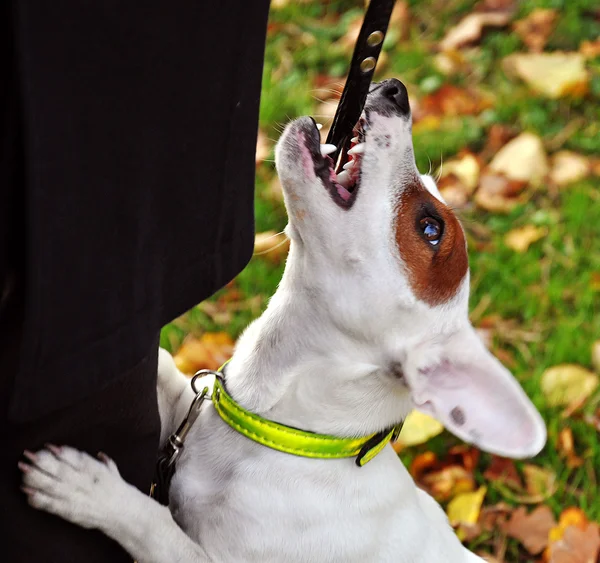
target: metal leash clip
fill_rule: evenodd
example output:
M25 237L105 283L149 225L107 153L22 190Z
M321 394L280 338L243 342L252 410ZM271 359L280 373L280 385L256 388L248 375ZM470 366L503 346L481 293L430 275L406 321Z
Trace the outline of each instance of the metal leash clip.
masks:
M184 446L184 441L188 434L190 429L200 414L201 407L205 400L210 400L209 391L209 387L205 386L200 391L196 387L196 380L206 375L215 375L215 377L221 377L220 373L210 370L200 370L193 377L191 381L192 388L196 394L185 417L182 422L174 433L170 435L158 459L156 464L154 481L151 487L150 496L162 504L168 505L169 499L168 495L170 482L175 471L175 463L181 452Z

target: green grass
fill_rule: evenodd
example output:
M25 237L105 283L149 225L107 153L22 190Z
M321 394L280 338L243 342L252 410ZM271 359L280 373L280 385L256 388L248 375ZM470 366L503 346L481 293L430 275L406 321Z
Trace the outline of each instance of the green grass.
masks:
M461 214L472 244L477 238L476 225L488 230L484 250L478 251L471 243L472 309L487 299L490 304L483 315L495 314L515 322L519 329L540 335L538 341L524 342L500 336L495 344L510 353L515 360L511 368L548 423L549 443L534 463L553 469L559 478L558 490L547 503L558 513L569 504L582 507L592 519L600 520L600 507L597 474L600 463L600 449L597 432L579 417L562 418L559 409L548 407L538 385L542 373L547 367L568 362L591 366L591 344L600 337L600 294L592 282L593 273L600 274L600 194L596 177L556 190L537 189L529 202L502 216L474 210ZM517 132L527 130L538 134L553 151L564 148L591 155L600 153L600 60L588 61L592 74L590 95L580 100L548 100L534 95L522 82L503 74L501 57L525 50L520 38L506 30L490 30L484 35L479 48L468 55L470 71L446 79L433 64L434 45L474 4L465 0L411 0L412 21L408 40L400 41L394 29L385 44L388 66L377 73L381 76L397 75L420 97L446 83L477 87L494 95L493 108L474 116L442 118L437 130L416 132L414 141L418 167L427 172L430 159L434 168L462 149L481 150L493 123L510 124ZM362 12L363 1L291 3L271 13L272 32L267 43L260 123L269 138L276 139L282 124L295 117L315 112L319 102L314 97L314 81L318 74L342 78L350 55L335 43ZM161 343L174 351L188 332L226 330L235 337L265 307L280 278L283 267L256 256L235 281L242 302L259 295L252 307L241 307L223 326L197 308L163 329ZM583 39L592 39L600 34L600 22L588 15L597 3L593 0L536 0L518 4L519 17L523 17L535 7L551 7L560 10L559 21L546 49L575 50ZM266 195L274 174L273 162L266 162L257 168L256 216L257 230L282 230L286 222L283 205ZM504 237L509 230L530 223L548 228L548 235L521 255L506 247ZM586 459L582 468L569 470L557 451L556 436L567 425L572 429L578 454ZM443 451L457 440L445 434L403 456L406 463L421 450ZM486 503L502 500L502 493L491 483ZM592 414L600 402L597 392L582 410ZM558 146L555 140L567 127L572 130ZM508 557L517 557L517 547L510 543ZM210 299L220 301L227 288Z

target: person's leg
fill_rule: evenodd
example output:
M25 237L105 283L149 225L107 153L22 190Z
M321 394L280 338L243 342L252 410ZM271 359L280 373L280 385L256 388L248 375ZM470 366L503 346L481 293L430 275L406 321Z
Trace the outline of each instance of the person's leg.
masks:
M99 389L91 398L26 425L15 425L7 420L7 400L15 371L20 347L20 303L12 303L0 325L0 435L2 439L0 447L0 496L4 516L0 528L0 541L3 561L25 563L43 561L49 563L63 563L126 562L132 560L118 545L98 531L80 528L57 517L33 509L27 504L25 496L20 490L22 476L17 466L24 449L35 450L47 443L68 444L83 449L93 455L102 450L116 461L124 478L145 493L149 491L157 451L160 428L157 409L156 389L157 343L153 342L147 358L133 370L107 388Z

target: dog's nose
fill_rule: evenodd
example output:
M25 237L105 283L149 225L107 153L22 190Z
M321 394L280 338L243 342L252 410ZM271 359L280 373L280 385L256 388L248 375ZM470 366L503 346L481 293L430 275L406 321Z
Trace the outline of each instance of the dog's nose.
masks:
M369 97L369 101L375 105L383 104L396 113L403 115L408 115L410 108L407 91L405 86L399 80L392 78L371 87Z
M403 114L408 113L410 109L407 90L405 86L398 80L394 78L386 80L382 84L382 95L392 102Z

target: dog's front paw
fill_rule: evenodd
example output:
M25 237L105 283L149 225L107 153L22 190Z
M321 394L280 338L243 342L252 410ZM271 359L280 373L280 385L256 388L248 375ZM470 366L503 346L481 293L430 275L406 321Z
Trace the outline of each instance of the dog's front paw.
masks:
M119 506L123 502L129 487L122 479L114 462L101 452L96 459L71 447L47 445L46 449L41 450L36 453L25 451L24 455L30 463L19 462L19 467L23 473L23 491L27 496L29 504L34 507L57 515L86 528L102 528L102 524L110 520L115 510L119 510Z

